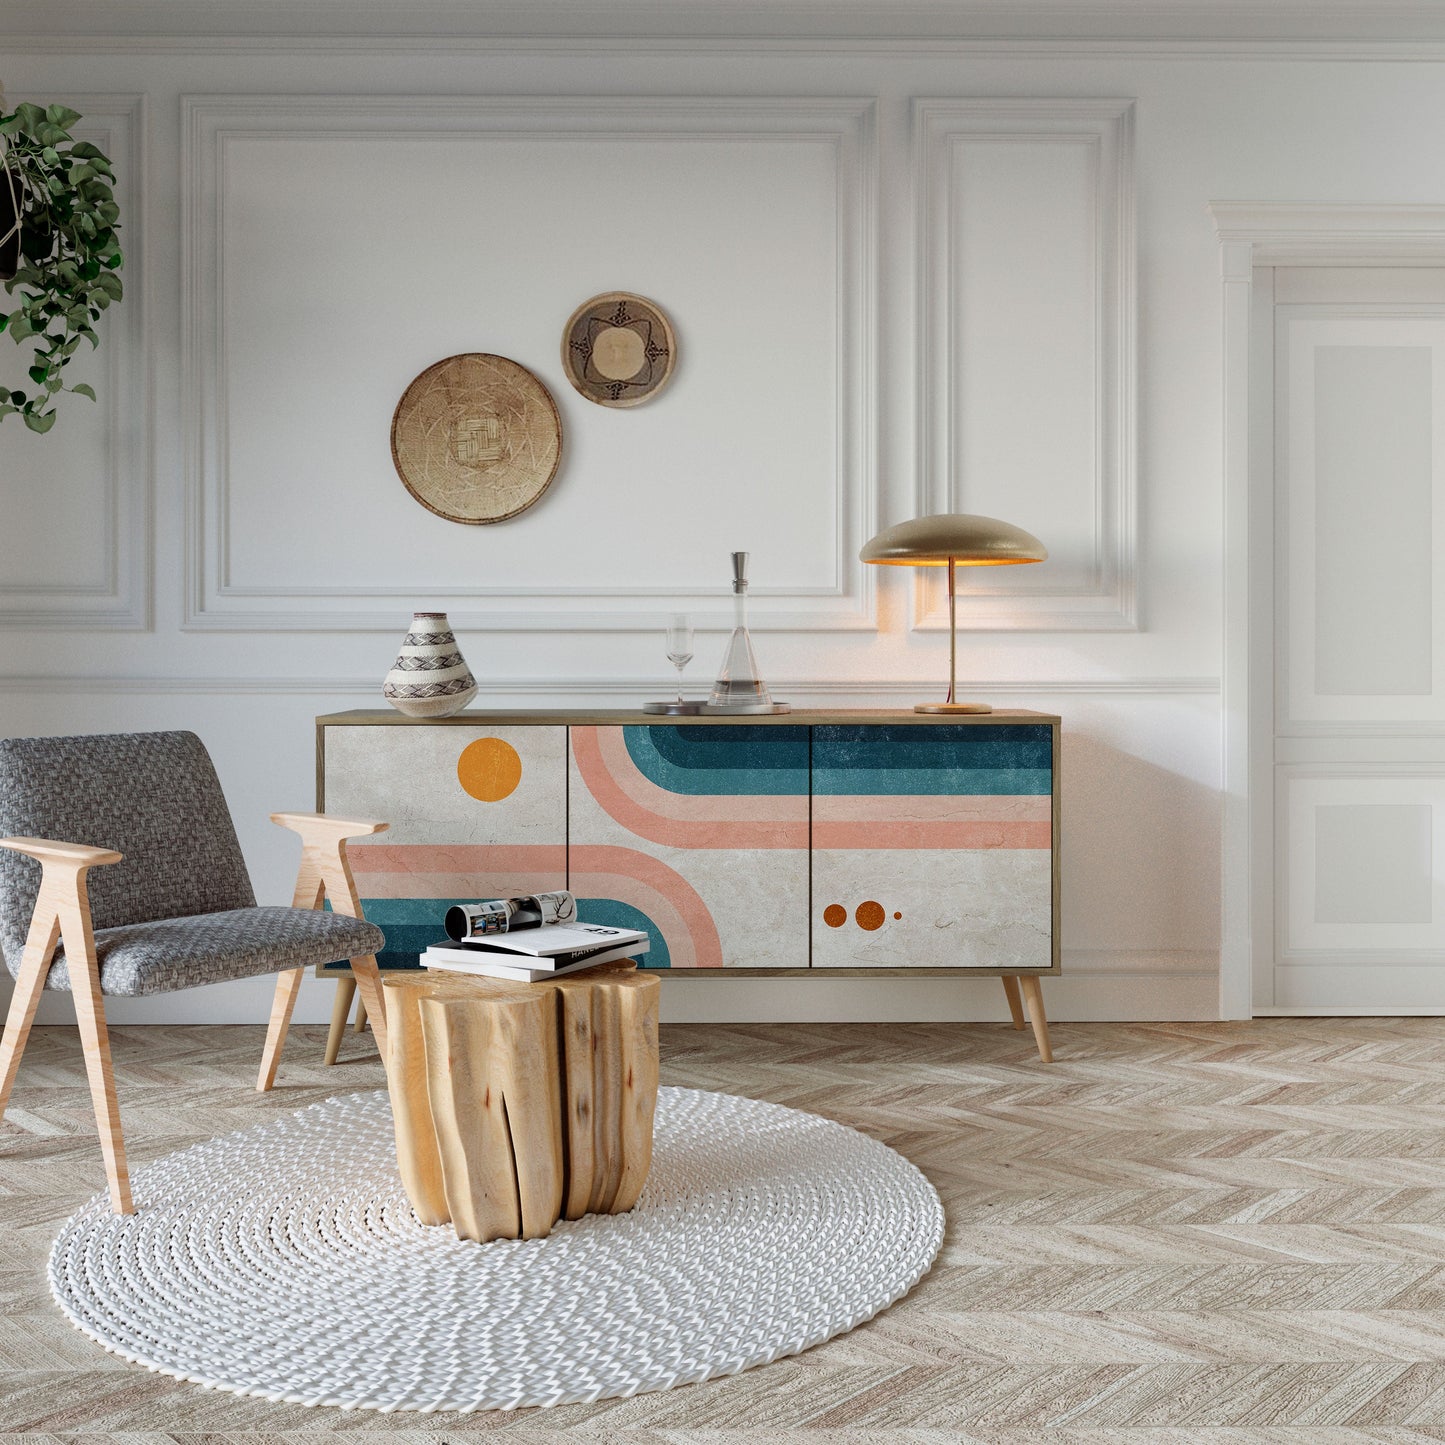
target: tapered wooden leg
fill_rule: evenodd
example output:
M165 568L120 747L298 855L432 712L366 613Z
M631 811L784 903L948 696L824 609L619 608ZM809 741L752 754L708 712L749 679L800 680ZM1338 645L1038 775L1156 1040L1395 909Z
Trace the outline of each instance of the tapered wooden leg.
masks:
M73 949L68 937L66 951L79 1031L89 1080L92 1100L108 1181L113 1213L134 1214L127 1168L107 1030L95 958L85 958L83 949Z
M302 980L304 969L296 968L280 973L277 978L267 1035L256 1088L258 1092L266 1092L272 1088Z
M47 921L43 911L38 906L31 925L0 1044L0 1120L3 1118L59 936L59 919L52 914Z
M375 956L364 956L350 959L350 965L362 999L366 1005L376 1043L384 1063L387 1059L387 1042L385 1028L385 1003L382 995L380 974Z
M368 1015L364 997L358 997L356 1005L354 1031L359 1033L365 1030L368 1020Z
M1041 1060L1046 1063L1054 1061L1042 997L1040 979L1035 975L1022 975L1020 981L1024 997L1027 1001L1029 1015Z
M1017 1030L1024 1030L1026 1021L1019 988L1019 981L1017 977L1004 976L1001 980L1005 991L1012 1018L1013 1028Z
M348 975L337 977L337 988L326 1046L324 1060L325 1065L330 1066L335 1064L350 1011L353 998L356 992L356 984L353 977Z

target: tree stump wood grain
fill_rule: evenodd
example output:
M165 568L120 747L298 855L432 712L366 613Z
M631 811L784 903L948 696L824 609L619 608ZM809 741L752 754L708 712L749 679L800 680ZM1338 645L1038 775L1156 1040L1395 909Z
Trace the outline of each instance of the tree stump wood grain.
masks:
M458 1237L479 1240L545 1237L559 1218L627 1211L637 1202L650 1166L658 1077L658 978L628 964L612 965L529 985L438 971L389 976L385 981L389 1051L388 1072L400 1171L412 1207L423 1224L452 1223Z

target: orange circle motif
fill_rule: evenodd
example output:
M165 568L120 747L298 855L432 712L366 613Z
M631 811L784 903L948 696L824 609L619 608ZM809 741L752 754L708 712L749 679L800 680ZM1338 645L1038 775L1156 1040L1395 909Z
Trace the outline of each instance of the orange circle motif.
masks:
M516 749L502 739L488 736L471 742L462 752L457 763L458 780L464 791L475 799L487 802L497 802L507 798L517 787L522 777L522 762Z
M885 911L879 903L870 900L859 905L855 914L855 919L859 927L867 931L874 931L881 927L885 920Z
M823 914L823 920L829 927L836 928L843 926L847 919L847 911L842 905L834 903L827 906Z
M902 916L901 912L895 911L892 917L896 920L901 920Z

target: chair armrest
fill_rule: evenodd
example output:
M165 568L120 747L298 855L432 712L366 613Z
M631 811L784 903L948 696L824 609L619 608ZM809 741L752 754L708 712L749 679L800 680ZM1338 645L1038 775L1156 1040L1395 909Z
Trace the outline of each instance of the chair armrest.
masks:
M301 834L303 840L334 841L376 834L387 830L391 826L387 822L345 819L336 816L316 813L278 812L270 815L271 822Z
M67 842L20 836L0 839L0 846L29 856L45 864L58 864L78 868L113 864L122 860L123 854L113 850Z

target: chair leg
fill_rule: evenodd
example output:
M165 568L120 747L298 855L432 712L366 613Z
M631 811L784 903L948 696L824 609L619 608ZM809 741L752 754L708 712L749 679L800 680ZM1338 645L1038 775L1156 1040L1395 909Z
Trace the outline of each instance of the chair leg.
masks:
M356 989L355 979L349 975L337 978L337 988L326 1046L324 1060L326 1066L335 1065Z
M47 926L37 912L32 923L0 1043L0 1120L3 1120L9 1097L30 1032L52 958L59 939L59 919L52 916Z
M350 964L362 999L365 1003L378 1049L384 1064L388 1061L384 1004L379 969L374 955L352 958Z
M1001 980L1005 991L1012 1019L1012 1025L1015 1030L1024 1030L1026 1022L1024 1011L1019 989L1019 979L1013 976L1004 976Z
M77 1021L89 1080L93 1106L110 1190L112 1209L115 1214L135 1213L131 1195L107 1030L95 959L70 958L67 950Z
M1023 975L1020 979L1024 996L1027 1001L1029 1016L1041 1060L1046 1063L1054 1062L1042 997L1040 979L1035 975Z
M357 999L354 1027L355 1032L360 1033L365 1031L369 1017L364 997Z
M295 968L278 974L256 1090L265 1093L272 1088L305 969Z

